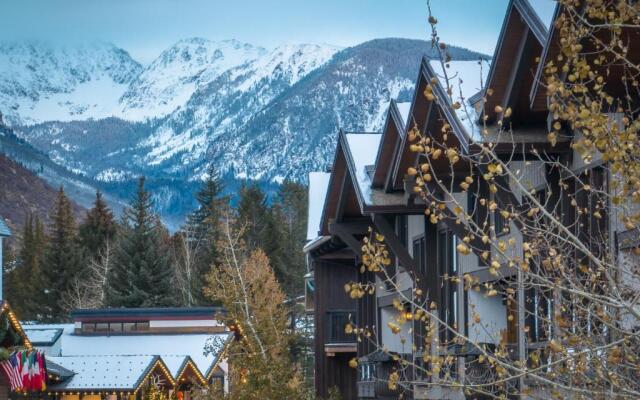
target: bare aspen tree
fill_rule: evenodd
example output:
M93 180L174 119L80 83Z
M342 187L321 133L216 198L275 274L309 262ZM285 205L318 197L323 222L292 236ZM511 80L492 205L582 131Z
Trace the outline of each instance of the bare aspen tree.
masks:
M234 334L234 340L226 349L229 362L230 393L223 398L237 399L276 398L306 399L307 394L299 367L293 363L289 348L292 333L287 329L288 319L284 293L276 279L268 258L261 249L249 250L242 239L244 226L239 226L232 215L226 214L221 220L220 226L221 238L216 244L221 253L221 263L212 267L207 279L208 284L204 289L205 294L212 300L221 303L225 310L225 315L221 316ZM220 394L211 394L210 398L219 398Z
M374 272L396 295L397 320L375 329L348 324L345 332L375 343L383 329L397 335L408 325L415 356L402 358L382 347L396 362L386 381L402 397L420 388L449 389L473 398L484 396L491 398L522 397L527 398L640 399L640 140L638 135L640 128L640 4L631 0L561 0L548 40L554 41L539 58L541 74L535 77L539 94L545 99L549 117L544 142L528 143L511 127L516 113L493 96L492 87L484 87L482 104L497 104L489 110L482 106L478 114L461 95L459 78L448 72L448 49L437 33L438 21L428 8L432 43L439 51L442 69L421 94L439 107L434 109L441 123L438 131L411 129L407 136L419 161L405 172L415 196L424 204L427 223L455 228L455 260L474 256L492 278L483 280L465 271L426 277L467 295L501 299L507 311L506 324L515 330L492 328L489 316L470 303L463 311L465 319L451 322L440 312L444 306L435 301L415 275L411 294L401 290L389 267L394 261L384 236L372 229L362 246L362 271ZM378 288L377 282L353 283L344 286L354 299L373 295ZM476 124L461 136L457 126L452 126L451 115L465 115ZM531 169L543 170L544 182L534 185L530 178ZM481 342L470 335L472 330L490 338Z
M98 254L96 258L90 259L86 271L86 275L75 277L72 282L70 287L64 294L62 300L63 308L68 311L85 308L100 308L105 306L106 293L109 271L113 262L112 257L113 250L110 241L107 240L103 248Z
M176 234L173 248L173 257L174 273L182 299L183 304L187 306L194 306L199 293L202 289L199 285L200 282L197 276L196 259L198 252L201 247L202 239L197 233L195 227L187 224L181 231Z

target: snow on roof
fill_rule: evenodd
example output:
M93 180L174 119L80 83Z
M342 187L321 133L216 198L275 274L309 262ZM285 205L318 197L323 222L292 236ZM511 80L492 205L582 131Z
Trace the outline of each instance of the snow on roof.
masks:
M186 333L178 334L160 334L146 335L142 334L130 335L113 335L109 336L95 335L75 335L75 324L25 324L24 329L29 338L33 335L42 335L38 331L59 329L63 332L57 339L60 343L60 356L86 356L135 355L160 356L168 364L172 362L173 358L184 358L189 356L201 373L206 376L217 361L230 337L231 333L205 334ZM36 347L46 347L50 345L36 345Z
M141 355L190 356L196 366L202 374L207 375L215 363L230 335L229 333L217 334L172 334L95 336L69 335L65 333L62 338L62 356L95 355ZM205 354L205 347L213 351Z
M380 144L382 134L376 133L347 133L346 137L348 145L348 149L353 161L357 184L366 204L371 204L371 180L368 172L366 168L368 166L374 165Z
M54 385L49 389L58 390L107 389L135 390L146 374L154 365L159 357L150 355L108 356L68 356L62 357L48 356L47 359L75 373L69 380Z
M553 18L557 4L557 0L528 0L530 4L544 25L548 31L552 23Z
M481 90L486 81L490 66L488 60L474 60L472 61L452 61L447 64L446 73L453 90L453 102L458 101L464 106L455 111L470 137L479 137L479 128L475 123L478 117L476 111L469 103L469 99ZM431 60L430 65L438 77L443 87L446 91L446 83L444 71L440 60Z
M308 210L307 240L313 240L318 236L326 195L328 188L331 173L321 172L309 172L309 187Z
M189 360L189 356L181 355L160 355L163 361L174 379L178 379L180 373Z
M409 115L411 106L411 102L402 102L400 103L396 103L396 105L399 111L403 121L404 126L406 127L408 123Z
M26 324L23 329L29 340L33 345L38 346L38 345L47 346L53 345L63 332L63 328L35 328Z

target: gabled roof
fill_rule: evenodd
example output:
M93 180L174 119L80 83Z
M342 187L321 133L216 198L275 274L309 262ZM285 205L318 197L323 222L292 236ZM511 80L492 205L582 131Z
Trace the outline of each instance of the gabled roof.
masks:
M356 202L354 207L353 204L355 199L354 195L355 191L353 187L352 181L349 177L349 169L344 150L345 142L343 139L343 131L338 132L338 139L332 165L327 193L322 211L322 215L320 223L320 235L329 235L329 221L341 216L347 207L351 209L358 207ZM349 202L349 206L346 206L347 202Z
M534 77L534 81L529 94L530 107L535 110L546 108L546 94L544 90L542 81L544 69L549 60L556 58L560 50L558 42L558 33L554 24L552 24L542 51L538 65ZM562 12L562 6L558 4L551 20L554 21L559 17Z
M350 171L350 176L354 181L353 183L357 193L359 202L362 210L366 206L373 205L372 186L371 178L369 174L368 167L373 167L375 164L382 134L378 133L347 133L342 136L346 142L344 148Z
M20 323L17 319L10 306L9 303L4 300L0 300L0 316L6 315L9 323L9 328L17 335L6 335L0 344L6 347L15 346L23 346L30 350L32 347L32 343L25 333Z
M451 105L451 100L446 91L443 87L439 78L432 67L428 59L422 58L419 75L411 111L411 117L415 121L420 132L429 135L439 135L443 120L447 121L451 126L454 136L451 140L455 140L462 151L467 152L470 139L470 135ZM411 151L408 136L405 132L398 150L394 155L392 186L394 190L404 190L404 178L408 168L416 165L418 161L418 154ZM430 83L438 100L430 101L424 95L425 89Z
M67 356L63 357L47 356L46 358L56 365L74 373L70 378L62 382L49 386L48 390L55 391L68 391L72 390L81 391L87 390L100 391L124 390L133 392L137 391L149 374L153 372L161 375L169 386L174 386L176 382L159 356L133 355L115 355L109 356L103 355L101 356Z
M383 212L405 205L404 196L398 193L389 193L382 189L375 187L372 183L372 177L375 173L375 166L382 137L382 133L348 132L340 131L335 156L321 220L321 235L329 235L329 221L339 222L345 217L360 218L374 212Z
M190 356L172 355L162 355L161 358L166 365L169 371L176 382L179 383L189 375L194 376L200 384L205 385L206 383L206 379L202 372L197 367Z
M56 354L47 353L47 357L51 356L72 357L95 356L129 356L134 355L158 357L169 360L174 367L176 359L182 362L191 361L202 376L208 376L219 362L222 355L232 336L229 332L214 334L207 333L155 334L85 335L76 335L74 324L42 325L25 325L25 332L30 337L42 339L51 338L54 332L63 331L52 344L42 344L37 347L52 349L55 344Z
M585 21L584 26L593 23L594 28L582 43L584 47L581 53L586 57L593 70L601 69L600 73L607 74L607 93L618 98L626 98L628 89L624 81L624 76L628 73L625 64L640 65L640 32L632 25L623 24L619 26L620 32L617 39L624 44L626 51L624 62L606 62L599 66L592 59L603 54L602 50L596 46L600 45L607 46L612 39L610 29L605 27L599 27L600 20L591 21L589 15L583 15ZM530 107L534 110L545 110L547 105L547 94L545 89L544 74L545 68L552 62L561 70L566 57L560 59L562 39L558 28L553 23L552 25L535 73L535 83L532 87L529 96ZM565 10L565 6L558 3L553 16L554 22ZM585 2L579 2L574 12L581 13L586 12ZM563 80L567 73L559 72L558 77ZM631 96L632 101L636 100L637 96ZM610 54L612 60L618 56ZM607 49L604 54L610 53Z
M534 85L534 75L537 68L536 59L540 55L547 40L547 26L540 18L538 14L527 0L511 0L507 9L495 51L492 65L485 90L490 87L494 94L490 96L486 95L485 111L490 121L499 119L502 115L496 115L495 108L499 105L505 109L512 106L514 117L528 118L529 110L529 102L521 101ZM549 0L537 0L537 7L546 11L550 5L541 2Z
M403 103L397 103L393 100L391 100L383 130L381 141L376 159L372 182L373 187L378 188L385 188L390 177L389 173L394 154L401 141L401 137L405 134L407 126L413 125L409 121L409 117L411 109L411 103L407 102Z
M6 237L11 236L11 232L9 228L2 217L0 217L0 237Z

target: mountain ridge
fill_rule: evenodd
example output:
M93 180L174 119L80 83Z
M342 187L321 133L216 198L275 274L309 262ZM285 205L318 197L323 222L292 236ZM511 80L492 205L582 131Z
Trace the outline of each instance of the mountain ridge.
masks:
M183 53L170 52L166 64L175 69L178 61L182 75L172 75L173 83L146 100L151 110L154 102L173 101L161 94L190 93L188 98L172 111L152 118L125 120L121 116L78 120L44 121L35 124L15 126L16 134L47 155L56 163L89 180L116 198L126 198L131 183L138 175L147 175L147 182L158 190L157 201L163 217L177 221L194 206L191 194L212 163L224 178L230 191L243 179L257 180L268 187L288 179L305 182L308 171L326 169L331 159L338 128L350 130L380 130L389 100L409 101L413 94L421 56L434 57L435 51L427 41L391 38L374 40L343 49L328 45L304 44L279 46L271 50L261 50L254 46L235 41L226 44L248 57L228 61L229 68L223 70L218 63L222 56L207 46L214 42L189 42L187 47L170 47L186 49ZM454 60L476 60L489 57L472 51L451 46L450 52ZM0 89L0 107L6 106ZM220 51L230 58L237 53ZM152 62L143 71L155 69ZM158 79L156 88L167 83ZM130 77L129 82L136 82L137 77Z

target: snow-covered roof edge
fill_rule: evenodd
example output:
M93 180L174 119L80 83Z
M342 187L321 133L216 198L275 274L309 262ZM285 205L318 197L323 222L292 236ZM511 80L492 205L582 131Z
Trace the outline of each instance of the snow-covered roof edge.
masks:
M327 193L331 174L327 172L309 172L308 204L307 240L313 240L318 236L318 232L320 228L321 219Z

